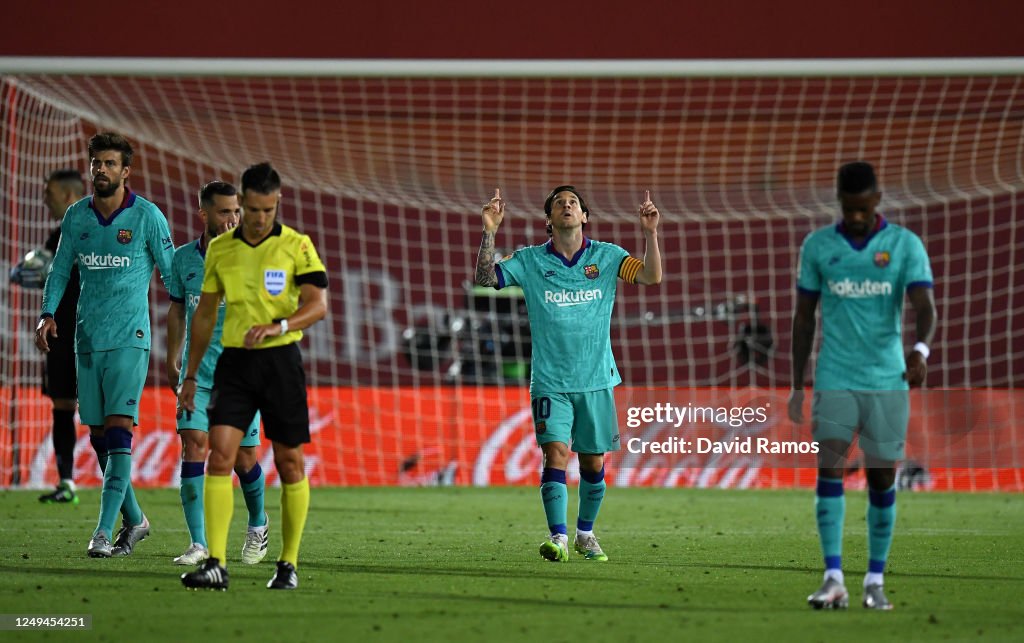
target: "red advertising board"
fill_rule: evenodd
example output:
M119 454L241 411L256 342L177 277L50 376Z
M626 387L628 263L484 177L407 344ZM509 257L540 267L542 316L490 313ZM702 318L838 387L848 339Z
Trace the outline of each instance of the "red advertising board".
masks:
M322 387L310 389L310 417L313 442L306 450L307 471L313 485L533 485L539 483L540 453L536 446L527 388L479 387L375 388ZM622 389L616 390L622 449L608 458L607 479L615 486L675 486L765 488L807 486L815 482L815 459L809 425L796 426L785 417L786 389ZM949 490L1024 490L1024 438L1015 421L1024 409L1024 393L1012 390L914 391L903 482L918 488ZM0 447L2 486L41 487L55 483L47 401L33 389L20 389L14 397L2 390L6 414L14 407L22 436L4 435ZM135 433L133 481L138 486L166 487L178 485L180 446L173 425L174 399L166 389L149 388L143 397L139 427ZM100 484L99 471L86 433L81 430L76 450L76 479L86 487ZM277 481L269 445L260 446L261 463L272 485ZM569 470L570 481L579 480L574 463Z

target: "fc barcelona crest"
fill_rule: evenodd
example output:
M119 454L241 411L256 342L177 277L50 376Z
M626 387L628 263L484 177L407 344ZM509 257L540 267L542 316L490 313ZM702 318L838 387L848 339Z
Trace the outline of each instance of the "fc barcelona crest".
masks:
M888 266L890 262L891 257L889 251L881 251L875 253L874 258L874 262L876 266L880 268L884 268Z
M132 239L132 230L126 229L119 229L117 237L117 241L122 244L126 245L130 243Z
M595 264L591 264L584 267L584 273L587 278L592 280L598 278L599 274L599 267Z

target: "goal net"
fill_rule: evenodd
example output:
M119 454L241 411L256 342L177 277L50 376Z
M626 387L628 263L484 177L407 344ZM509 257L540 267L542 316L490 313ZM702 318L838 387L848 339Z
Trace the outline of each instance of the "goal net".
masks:
M178 246L200 235L195 192L210 179L236 180L244 166L269 159L286 182L280 220L312 236L330 272L330 316L308 332L303 347L309 375L313 443L308 451L311 479L318 484L495 484L536 482L540 465L529 414L529 333L524 305L516 294L471 288L484 204L498 186L511 206L496 241L501 253L546 241L542 201L551 186L572 182L584 193L593 216L585 233L643 256L643 239L634 213L645 189L661 209L665 281L658 287L620 286L611 332L627 396L644 389L664 389L699 404L721 395L756 393L771 402L773 430L798 435L782 414L790 381L790 335L798 248L806 233L838 218L833 177L841 162L870 160L880 173L883 215L921 235L932 258L939 321L928 376L929 389L970 390L954 404L972 430L947 426L952 402L917 395L908 456L934 488L1024 488L1024 433L1012 421L1021 418L1019 386L1024 382L1022 209L1024 205L1024 68L943 71L942 63L911 70L868 60L852 73L811 63L798 70L742 61L722 71L638 62L607 69L554 64L541 68L481 64L473 73L437 64L327 64L308 69L249 65L219 70L164 61L163 68L78 73L7 71L0 82L0 229L7 268L43 242L52 226L42 202L44 176L57 167L88 168L84 142L94 131L117 130L135 143L136 160L129 186L163 208ZM41 294L4 283L0 284L0 425L0 486L41 486L53 483L49 401L38 393L42 359L31 342ZM176 485L179 446L174 431L174 402L163 373L166 291L154 281L151 375L135 440L137 484ZM608 466L613 484L806 485L814 470L751 460L655 476L655 463L624 454ZM84 430L80 432L76 475L87 485L98 473ZM998 419L977 413L998 406Z

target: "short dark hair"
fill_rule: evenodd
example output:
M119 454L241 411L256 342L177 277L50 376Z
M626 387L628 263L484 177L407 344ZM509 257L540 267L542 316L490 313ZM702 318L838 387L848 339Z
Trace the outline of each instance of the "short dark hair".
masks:
M64 188L69 190L76 195L83 195L85 191L85 185L81 174L78 170L65 168L52 171L47 178L47 183L55 182L60 184Z
M269 162L263 162L248 167L241 175L241 190L243 193L250 192L255 192L261 194L272 194L278 192L281 187L281 180L278 173Z
M204 185L199 192L199 206L204 209L214 207L214 196L235 196L238 192L234 185L220 180L215 180Z
M862 160L843 164L839 169L837 177L837 193L846 194L859 194L869 191L876 191L878 186L876 175L872 165Z
M554 188L545 199L544 206L545 214L550 215L554 198L560 193L565 191L569 191L576 195L580 204L581 210L589 215L589 211L584 199L575 186L571 185L562 185Z
M119 134L111 132L103 132L97 134L90 138L88 146L88 152L91 160L99 152L113 150L121 153L123 166L131 166L134 152L130 143L126 138Z
M590 214L589 210L584 199L575 186L571 185L561 185L554 188L545 199L544 206L544 211L547 216L551 215L553 201L558 194L565 191L569 191L576 195L579 201L581 209L589 218ZM549 237L553 235L553 230L550 222L546 224L546 230ZM586 227L586 222L584 222L582 227Z

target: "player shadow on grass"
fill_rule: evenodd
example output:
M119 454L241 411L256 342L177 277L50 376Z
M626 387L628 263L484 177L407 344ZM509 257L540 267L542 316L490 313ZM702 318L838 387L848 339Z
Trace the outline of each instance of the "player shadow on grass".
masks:
M685 563L675 563L659 561L649 565L661 567L677 567L699 569L726 569L776 571L787 571L805 573L820 573L820 568L813 566L793 566L723 563L711 563L702 561ZM939 574L935 573L907 572L903 571L896 572L889 570L888 574L893 577L912 578L953 579L987 581L1020 582L1024 580L1024 576L997 576L967 575L952 573ZM645 565L641 561L630 564Z
M48 576L80 576L95 579L99 566L81 567L63 567L59 568L47 567L37 567L29 565L19 567L6 565L0 565L0 574L10 580L17 580L20 575L32 574L33 576L30 584L34 586L42 583L42 577ZM101 570L104 577L116 577L142 579L147 578L165 580L169 577L165 571L140 569L136 568L126 569L119 569L108 564Z
M721 612L734 613L743 608L737 605L717 607L704 604L684 605L665 602L635 603L613 602L603 602L599 604L591 604L583 600L577 601L571 596L565 599L546 597L534 598L499 596L488 596L434 592L394 592L378 596L392 599L399 597L406 600L455 601L462 601L474 603L492 603L500 605L533 606L547 608L558 606L574 609L592 609L604 612L611 610L644 610L658 612Z
M562 582L581 581L594 582L594 576L574 576L556 573L544 573L529 569L511 570L500 567L497 561L490 567L455 567L447 566L442 568L415 566L397 566L393 564L371 565L360 563L326 563L322 561L302 562L304 572L310 569L349 574L356 573L391 575L434 576L461 576L498 579L507 578L541 579ZM628 579L610 578L602 576L600 582L632 582ZM536 565L542 567L550 564L538 559ZM486 565L481 561L480 565Z
M316 513L331 513L360 515L367 514L391 514L398 518L413 513L436 514L436 510L431 508L399 507L401 508L389 507L363 507L318 505L317 504Z

